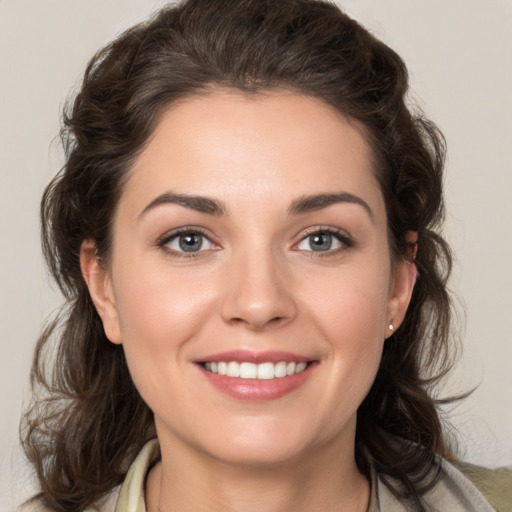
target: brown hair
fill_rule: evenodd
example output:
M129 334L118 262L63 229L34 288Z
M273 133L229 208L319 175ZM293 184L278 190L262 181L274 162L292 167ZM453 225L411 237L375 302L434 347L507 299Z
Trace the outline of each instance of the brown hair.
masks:
M36 348L31 383L39 395L22 422L22 439L27 456L37 470L43 502L54 511L82 511L122 481L132 459L146 441L155 435L152 413L140 397L130 378L122 348L108 341L81 274L79 261L81 244L86 238L95 240L100 258L108 261L112 217L128 170L148 139L164 108L177 100L221 86L251 93L281 87L318 98L362 123L375 156L375 169L386 203L391 248L395 260L410 258L405 235L410 229L418 233L417 265L419 276L404 323L386 343L379 372L369 394L359 408L356 439L356 461L361 471L368 475L373 466L396 496L424 511L420 496L436 482L436 457L450 455L439 417L439 403L433 389L450 367L450 330L451 306L446 284L451 264L450 250L438 231L443 218L442 175L444 160L444 139L433 124L406 106L407 68L397 54L331 3L312 0L190 0L161 9L152 19L127 31L91 59L78 94L65 112L62 135L67 159L63 168L46 189L41 206L43 248L47 263L67 302L62 312L43 332ZM55 358L50 372L46 369L47 351ZM397 444L397 437L408 441Z

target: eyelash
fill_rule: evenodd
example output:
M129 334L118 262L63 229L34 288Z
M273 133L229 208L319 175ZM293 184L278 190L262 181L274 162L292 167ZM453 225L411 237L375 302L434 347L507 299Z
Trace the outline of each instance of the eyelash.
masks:
M191 252L177 251L166 246L179 237L183 235L199 235L207 240L214 245L214 243L203 229L196 227L184 227L165 234L157 240L156 245L170 257L179 259L184 258L189 259L201 256L206 251L202 250ZM306 254L310 257L326 257L335 255L353 247L354 243L348 234L342 230L329 227L315 227L305 233L298 242L294 244L294 247L313 235L323 234L333 236L342 246L333 250L330 249L325 251L299 250L301 252Z
M336 239L341 245L341 247L324 251L306 251L308 250L300 251L311 257L327 257L337 255L342 252L353 247L354 243L350 236L343 230L331 227L315 227L308 230L294 246L296 246L311 236L321 234L329 235Z
M184 252L177 251L166 246L176 239L183 235L199 235L208 240L211 244L215 245L207 234L203 229L196 227L184 227L165 234L157 240L156 245L169 256L178 259L183 258L188 259L201 256L205 251L188 252L182 251Z

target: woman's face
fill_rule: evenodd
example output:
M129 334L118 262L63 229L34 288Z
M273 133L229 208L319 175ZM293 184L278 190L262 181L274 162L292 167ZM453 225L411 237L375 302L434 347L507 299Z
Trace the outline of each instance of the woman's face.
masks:
M292 93L272 92L251 96L222 91L185 100L165 112L150 141L134 165L119 202L114 221L111 266L105 274L82 254L84 272L110 340L123 345L134 384L154 414L162 448L243 464L269 464L295 459L328 447L336 453L353 450L356 412L375 378L390 323L399 324L405 312L414 280L410 264L392 266L388 245L384 202L372 169L371 152L357 125L316 99Z

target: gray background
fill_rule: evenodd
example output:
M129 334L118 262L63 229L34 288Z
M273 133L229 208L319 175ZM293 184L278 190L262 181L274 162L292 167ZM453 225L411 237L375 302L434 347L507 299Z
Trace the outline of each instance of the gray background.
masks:
M474 394L450 414L458 433L460 449L467 460L487 465L512 464L512 240L510 224L512 220L512 92L512 0L348 0L342 3L345 9L401 54L409 67L414 91L411 96L439 125L449 141L449 158L446 184L449 215L446 231L458 258L451 286L463 300L467 318L464 339L464 358L446 386L447 394L480 384ZM60 300L49 284L41 259L38 230L38 205L43 188L63 162L57 136L61 107L71 88L76 85L89 57L105 42L164 3L156 0L0 0L0 241L0 308L1 342L0 400L4 411L0 416L0 510L9 511L29 492L28 470L19 453L17 430L22 401L28 397L28 378L33 347L44 318L56 308Z

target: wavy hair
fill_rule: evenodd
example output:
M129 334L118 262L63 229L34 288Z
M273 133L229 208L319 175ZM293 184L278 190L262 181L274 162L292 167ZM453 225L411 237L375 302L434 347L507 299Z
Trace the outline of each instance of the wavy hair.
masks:
M422 496L436 481L436 462L439 456L451 457L439 415L441 401L436 398L436 386L453 361L450 332L451 304L446 285L452 261L450 250L440 233L444 213L442 187L445 146L441 133L420 113L407 105L408 75L401 57L331 3L314 0L189 0L161 9L152 18L128 30L96 54L88 64L80 90L65 108L62 133L66 163L44 192L41 207L43 251L50 270L65 297L65 308L43 331L36 347L31 379L35 397L22 422L21 433L25 453L37 470L43 503L58 512L81 511L95 503L123 480L128 467L145 442L155 436L154 418L131 381L122 348L108 341L80 271L80 249L84 239L94 239L101 260L108 262L113 215L131 164L145 145L163 111L173 103L191 95L229 88L252 94L279 87L315 97L361 123L374 154L374 170L385 199L391 251L395 262L412 257L404 234L410 230L418 232L416 263L419 275L404 322L385 344L381 365L372 388L359 408L356 437L356 462L364 475L374 468L394 494L423 512ZM409 442L398 444L397 437Z

